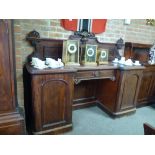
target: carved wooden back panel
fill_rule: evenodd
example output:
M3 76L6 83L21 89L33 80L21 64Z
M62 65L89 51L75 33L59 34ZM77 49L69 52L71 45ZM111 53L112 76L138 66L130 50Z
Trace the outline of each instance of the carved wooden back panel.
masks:
M58 58L62 58L62 54L63 40L46 39L45 39L43 39L37 43L36 49L38 53L39 54L41 59L45 59L46 57L50 57L57 60Z
M32 55L30 55L30 59L33 56L35 56L43 60L47 57L50 57L57 60L58 58L62 58L63 46L63 42L64 40L57 39L40 38L30 37L29 33L27 39L31 44L31 45L35 47L35 49ZM69 38L69 39L74 40L79 40L80 42L80 47L84 42L88 44L94 44L98 45L99 48L107 49L109 52L109 56L108 60L111 61L113 60L116 54L116 44L114 43L102 43L97 40L97 38L87 38L87 39L83 41L80 37L81 36L77 36L71 35Z
M149 50L151 46L150 44L140 44L136 43L126 42L125 45L125 49L124 54L126 58L126 59L131 58L135 60L139 60L140 62L146 64L144 63L148 63L149 57Z

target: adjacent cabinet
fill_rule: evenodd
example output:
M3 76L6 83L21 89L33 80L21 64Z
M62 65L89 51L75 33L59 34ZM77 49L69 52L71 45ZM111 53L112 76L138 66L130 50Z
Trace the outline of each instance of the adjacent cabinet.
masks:
M127 42L126 41L125 46L124 54L126 58L132 58L136 60L139 60L145 67L144 71L143 69L142 80L140 86L140 90L138 96L136 104L139 108L139 106L147 105L151 103L155 102L155 65L150 65L148 64L149 58L149 54L150 48L153 46L150 44L141 44L135 43Z
M10 20L4 20L0 19L0 134L23 134L24 132L24 121L23 117L19 114L18 110L16 97L15 82L15 73L14 54L12 36L12 21Z
M155 65L151 65L153 66L146 66L145 70L143 72L142 80L139 93L137 102L137 106L141 106L145 104L148 104L155 101Z

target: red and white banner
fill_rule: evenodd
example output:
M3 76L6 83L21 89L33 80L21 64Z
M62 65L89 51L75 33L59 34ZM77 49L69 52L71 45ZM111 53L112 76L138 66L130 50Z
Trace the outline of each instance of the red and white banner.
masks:
M83 30L93 33L97 34L105 32L106 25L107 19L62 19L61 22L61 26L65 29L71 31L83 31Z

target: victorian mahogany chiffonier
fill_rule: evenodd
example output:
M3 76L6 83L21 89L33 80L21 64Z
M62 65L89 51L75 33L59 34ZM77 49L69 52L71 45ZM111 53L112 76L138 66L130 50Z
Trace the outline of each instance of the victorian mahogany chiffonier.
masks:
M82 39L77 35L72 36L68 39L79 39L80 48L84 42L90 45L96 45L100 48L106 49L109 53L108 64L104 65L94 66L66 66L62 68L57 69L53 69L47 68L41 70L33 67L30 62L32 57L36 57L42 60L45 60L45 58L62 58L63 44L63 40L57 40L44 38L40 38L40 35L37 33L32 31L31 33L27 35L27 39L34 47L34 52L28 57L28 61L24 68L24 89L26 120L26 125L28 133L33 134L56 134L64 132L70 130L72 127L72 110L89 106L96 105L107 112L113 116L117 116L125 114L136 111L136 107L137 99L139 95L139 90L141 86L141 81L143 76L144 66L129 66L115 65L111 62L115 56L114 51L115 53L116 45L113 43L101 43L94 37L90 37ZM126 55L128 52L126 50ZM73 126L74 128L74 121Z
M24 134L24 121L23 117L19 114L18 109L16 94L15 75L16 70L15 69L15 63L14 59L15 55L14 53L13 36L12 20L4 20L0 19L0 134Z

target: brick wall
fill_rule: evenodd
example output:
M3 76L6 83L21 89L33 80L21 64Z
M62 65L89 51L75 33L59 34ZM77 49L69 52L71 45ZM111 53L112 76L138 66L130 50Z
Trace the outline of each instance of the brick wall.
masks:
M19 19L21 20L16 19L18 20L14 20L14 30L15 40L16 62L16 68L17 88L18 102L20 107L23 107L24 103L23 94L23 84L22 75L23 77L22 69L27 57L32 51L33 50L25 40L25 38L26 34L34 29L40 33L41 37L50 38L56 38L67 39L70 34L71 36L72 32L64 30L60 25L60 20L56 19L36 20L30 19L32 20L25 20ZM137 20L139 19L132 19L130 25L124 25L124 20L122 19L109 19L107 22L106 28L106 32L105 32L96 36L101 42L110 42L115 43L121 36L124 40L125 41L129 41L139 43L153 44L155 40L155 27L147 25L146 26L146 21L143 19Z

